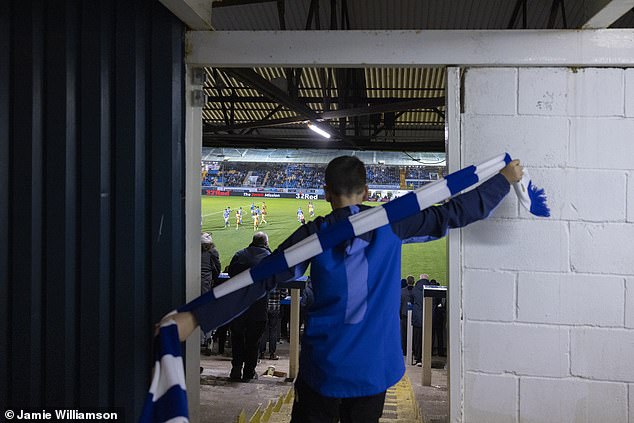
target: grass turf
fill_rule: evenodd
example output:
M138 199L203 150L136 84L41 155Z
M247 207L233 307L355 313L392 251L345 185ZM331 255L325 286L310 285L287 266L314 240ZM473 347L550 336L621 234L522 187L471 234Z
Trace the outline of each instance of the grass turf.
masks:
M235 252L247 246L251 241L254 231L250 211L251 199L241 197L214 197L202 196L202 231L213 233L213 239L220 254L221 263L223 268L229 264L232 257ZM403 244L401 274L404 279L408 275L413 275L417 280L420 273L426 273L445 286L447 279L446 239L420 244ZM260 225L260 229L268 234L270 246L273 250L300 225L297 221L297 209L301 206L307 221L312 220L308 214L308 201L292 199L266 199L267 211L266 219L269 223ZM316 216L328 214L331 210L330 205L324 200L313 200ZM224 228L223 210L226 206L231 206L230 228ZM243 210L243 224L236 231L235 212L241 206ZM263 202L259 198L254 204L261 206ZM377 203L367 203L373 205Z

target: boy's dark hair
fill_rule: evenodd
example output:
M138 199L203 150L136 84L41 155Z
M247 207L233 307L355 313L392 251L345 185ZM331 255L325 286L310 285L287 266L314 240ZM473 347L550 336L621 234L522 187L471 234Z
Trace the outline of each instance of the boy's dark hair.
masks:
M340 156L330 161L325 170L325 183L329 191L335 195L349 195L362 193L366 185L366 170L363 162L356 157L350 156Z

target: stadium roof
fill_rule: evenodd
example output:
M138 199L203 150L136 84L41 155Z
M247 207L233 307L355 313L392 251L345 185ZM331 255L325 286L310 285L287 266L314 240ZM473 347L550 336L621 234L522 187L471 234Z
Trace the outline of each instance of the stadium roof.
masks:
M286 69L282 68L206 68L205 90L208 100L203 110L204 132L204 146L252 148L333 148L333 142L328 143L307 128L308 121L318 121L337 141L336 146L357 150L397 150L443 152L445 148L445 72L443 68L367 68L363 69L317 68ZM217 0L212 3L212 24L215 30L369 30L430 29L454 30L501 29L572 29L590 27L634 28L634 12L623 2L603 0L433 0ZM612 20L597 21L598 12L608 6L621 10L612 14Z

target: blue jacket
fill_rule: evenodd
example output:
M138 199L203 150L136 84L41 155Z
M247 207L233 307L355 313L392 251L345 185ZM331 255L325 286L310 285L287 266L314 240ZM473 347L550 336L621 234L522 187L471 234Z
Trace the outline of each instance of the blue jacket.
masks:
M223 303L241 307L263 295L277 283L303 274L310 263L314 302L307 310L306 326L302 341L299 377L314 390L325 396L342 398L374 395L385 391L400 380L405 371L401 348L399 316L400 296L401 246L403 241L413 237L423 237L428 240L440 238L451 228L461 227L486 217L508 192L510 186L504 177L498 174L476 189L455 198L441 206L427 208L418 214L347 241L307 261L280 273L261 284L255 284L227 296ZM322 231L335 222L367 208L364 204L337 209L325 216L303 225L279 246L277 250L284 250L314 233ZM208 307L200 307L193 312L204 330L222 322Z

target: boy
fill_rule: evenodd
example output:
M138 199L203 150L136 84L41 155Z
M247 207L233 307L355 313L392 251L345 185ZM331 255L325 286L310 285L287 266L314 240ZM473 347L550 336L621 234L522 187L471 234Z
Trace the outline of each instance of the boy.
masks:
M400 277L401 249L402 241L414 237L425 236L430 239L443 237L449 228L461 227L487 217L509 191L510 184L520 180L523 172L518 160L508 164L500 173L473 190L459 196L440 206L431 207L398 222L389 224L348 240L266 280L241 289L234 298L259 298L278 283L303 274L310 263L314 302L308 307L306 325L302 341L299 374L295 384L296 393L291 423L340 421L344 422L377 423L382 413L386 390L400 380L405 371L399 335ZM357 157L343 156L331 161L325 171L325 195L333 210L330 214L303 225L277 248L282 251L337 222L370 207L360 204L368 198L365 167ZM205 331L221 323L223 317L214 312L217 306L211 303L188 313L180 313L172 316L178 325L180 338L184 340L199 323Z

